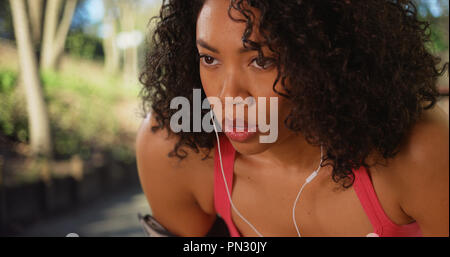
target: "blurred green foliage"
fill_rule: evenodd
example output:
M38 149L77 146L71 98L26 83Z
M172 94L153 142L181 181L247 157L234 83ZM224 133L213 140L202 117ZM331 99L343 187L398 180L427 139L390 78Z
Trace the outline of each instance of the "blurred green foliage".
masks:
M66 40L65 45L65 49L71 56L89 59L102 59L104 55L103 51L102 40L101 38L95 37L84 33L80 30L72 30L69 34Z
M448 32L448 23L449 7L448 0L413 0L413 3L416 5L418 13L418 18L423 21L427 21L430 25L427 32L430 34L430 39L431 41L427 46L431 53L437 54L448 51L449 47Z
M438 53L448 51L449 47L448 36L446 39L444 32L443 32L441 27L432 24L431 27L431 33L430 37L431 41L430 46L432 52L434 53Z
M17 141L24 142L28 141L28 122L26 116L26 111L24 102L22 97L19 96L18 91L16 87L18 79L17 73L11 70L0 70L0 132L9 137Z
M10 8L8 0L0 0L0 37L7 38L14 38L14 34L12 22L12 17Z
M52 135L54 139L55 152L62 157L68 157L76 153L80 154L83 158L88 158L93 148L108 149L113 149L120 144L118 121L114 115L115 103L119 100L120 96L117 87L109 87L96 85L84 80L79 76L71 76L60 73L47 72L42 75L43 83L45 87L48 105L52 126Z
M88 159L94 150L111 152L113 156L119 160L128 162L133 160L134 152L129 143L122 140L121 135L125 133L119 130L118 119L114 114L117 102L121 101L126 96L118 86L98 85L92 83L77 76L53 72L44 72L41 77L50 118L52 137L56 159L66 159L77 153L84 159ZM17 73L10 70L0 70L0 132L13 140L26 143L29 139L27 113L23 92L18 84Z
M10 70L4 70L0 72L0 92L9 92L12 90L16 83L17 78L17 74Z

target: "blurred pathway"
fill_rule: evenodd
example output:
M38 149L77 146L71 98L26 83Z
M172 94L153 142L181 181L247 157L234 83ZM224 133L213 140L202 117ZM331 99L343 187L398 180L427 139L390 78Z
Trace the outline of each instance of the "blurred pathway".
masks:
M82 237L129 237L144 236L143 231L138 221L137 213L145 214L150 213L147 201L139 186L135 186L124 190L100 197L93 201L60 216L48 218L32 226L26 231L18 236L47 236L64 237L70 233L75 233Z

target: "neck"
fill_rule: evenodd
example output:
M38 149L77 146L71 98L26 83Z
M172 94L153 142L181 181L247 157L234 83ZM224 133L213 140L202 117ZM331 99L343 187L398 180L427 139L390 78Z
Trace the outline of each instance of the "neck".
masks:
M319 166L321 159L321 147L312 145L307 142L302 134L291 133L289 136L275 143L265 151L259 154L253 156L253 158L257 158L260 163L271 163L285 170L293 170L303 172L310 172L314 170Z

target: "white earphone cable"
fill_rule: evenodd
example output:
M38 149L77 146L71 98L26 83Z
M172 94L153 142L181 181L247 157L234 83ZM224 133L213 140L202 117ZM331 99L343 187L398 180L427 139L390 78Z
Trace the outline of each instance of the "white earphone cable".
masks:
M213 114L213 113L212 109L210 112L213 125L216 136L218 150L221 169L222 174L225 185L226 190L229 201L233 209L238 215L241 219L245 221L256 233L259 237L263 237L263 235L240 213L234 205L231 199L231 197L226 179L224 172L221 151L220 142L216 126L215 125ZM323 150L321 145L321 160L318 169L315 170L305 181L298 193L293 207L293 216L292 216L294 224L295 225L298 236L301 237L295 218L295 208L298 201L301 193L306 185L312 181L317 175L320 170L323 159Z
M220 148L221 150L217 129L215 125L214 119L213 116L213 112L211 109L211 117L216 136L217 141L218 145L219 157L221 168L222 173L225 186L230 203L233 209L238 215L240 217L259 235L257 236L263 237L261 233L244 217L241 214L234 205L231 199L231 197L228 186L225 176L223 167L221 151Z
M298 237L302 237L301 236L298 226L296 222L295 215L295 211L296 205L303 190L305 186L313 180L317 175L320 170L322 162L323 162L323 148L321 145L321 160L318 168L307 178L305 182L302 186L298 193L295 201L293 207L292 216L293 222L295 226L298 236Z

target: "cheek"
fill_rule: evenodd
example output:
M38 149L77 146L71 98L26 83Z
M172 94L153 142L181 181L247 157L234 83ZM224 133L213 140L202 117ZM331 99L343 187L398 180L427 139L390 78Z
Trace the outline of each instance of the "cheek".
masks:
M273 85L277 76L277 71L267 73L259 76L255 76L252 84L255 85L252 93L254 97L260 96L261 97L265 97L268 99L271 97L278 97L278 110L279 114L283 114L287 113L291 109L291 105L289 100L277 93L273 90ZM286 93L281 84L281 80L279 80L274 88L278 91L277 92Z
M217 87L213 84L216 83L217 83L213 78L213 77L210 72L205 72L203 68L201 66L200 69L200 77L203 89L207 97L212 96L217 96L219 92L215 92L217 91Z
M275 81L277 74L276 70L275 72L269 72L258 74L253 74L250 78L251 90L251 94L255 97L274 97L279 96L273 90L273 84ZM277 85L277 89L279 87L278 86L279 82Z
M280 132L285 131L285 127L284 122L285 120L288 116L292 108L292 103L286 98L273 91L273 83L275 80L277 74L276 73L270 78L271 80L270 81L262 91L265 91L260 93L264 96L268 98L273 97L277 97L278 99L277 111L278 119L278 124L280 131ZM278 81L275 87L278 93L279 92L286 93L283 89L282 84L281 86L281 81L282 80ZM268 110L266 113L266 120L270 120L270 113ZM268 102L266 106L269 106Z
M287 103L284 98L277 94L273 89L273 84L277 76L277 72L275 69L274 71L262 73L255 73L248 70L248 74L242 74L242 78L240 80L242 84L240 90L249 92L249 94L255 98L262 97L270 98L271 97L279 97L279 107L285 106ZM202 85L204 91L207 97L212 96L217 96L220 94L221 86L221 81L225 78L221 78L220 74L209 71L200 65L199 72ZM281 81L278 81L276 87L277 90L283 92L281 84Z

